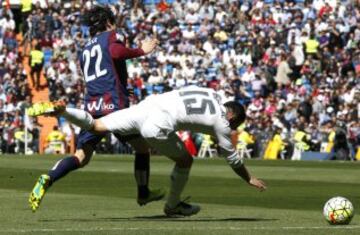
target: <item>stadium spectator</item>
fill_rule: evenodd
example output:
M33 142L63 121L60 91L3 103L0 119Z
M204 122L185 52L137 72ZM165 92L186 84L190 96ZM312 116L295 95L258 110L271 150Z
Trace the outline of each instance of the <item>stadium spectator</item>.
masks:
M31 14L32 8L32 0L21 0L21 6L22 22L22 31L24 35L28 30L28 24L26 23L29 15Z
M292 71L287 61L287 57L285 54L281 54L280 57L280 62L277 68L277 72L276 75L275 80L277 83L279 88L283 87L281 86L284 85L289 85L291 81L290 80L289 76ZM273 43L275 43L274 41Z
M48 135L46 139L47 143L47 147L46 148L45 153L58 154L64 154L65 152L65 139L66 137L64 133L60 131L59 130L58 126L54 126L53 129Z
M15 129L14 133L15 145L15 153L32 153L32 149L31 151L29 147L33 141L33 136L31 132L25 133L25 126L23 125L19 125L19 127ZM27 147L27 149L25 149L25 142L28 142Z
M40 44L36 44L34 48L30 51L30 55L29 64L31 68L30 76L31 76L32 83L33 87L35 87L36 90L39 90L40 86L40 79L42 70L44 63L44 53L42 52Z
M151 1L111 1L118 18L118 25L127 36L129 46L135 46L140 41L157 33L162 49L154 56L139 59L128 65L130 80L136 81L138 92L134 92L136 103L154 91L161 92L170 88L177 88L191 84L214 87L221 93L229 95L239 102L248 105L248 109L263 108L249 112L250 116L257 114L263 129L271 129L273 124L268 119L278 115L290 133L296 130L295 125L302 119L297 110L303 110L304 100L307 108L312 106L313 112L305 118L305 126L309 125L313 116L314 120L312 130L316 136L316 132L326 120L334 120L334 125L345 123L347 137L350 137L349 129L359 125L359 115L360 111L356 94L359 90L360 64L360 25L357 20L360 11L358 3L346 0L336 1L263 1L248 1L178 0L174 1L164 1L159 5ZM57 99L70 94L76 94L73 103L78 104L83 98L77 87L83 87L82 75L77 64L72 63L89 35L88 29L79 16L92 4L85 1L71 1L74 3L51 3L47 5L30 7L27 27L32 39L46 34L46 39L39 42L51 52L45 60L46 70L51 99ZM12 28L6 26L0 38L0 52L0 77L4 77L3 71L9 69L9 63L5 62L1 65L1 60L14 61L17 57L17 47ZM71 73L76 82L70 81L62 82L59 78L64 76L66 66L71 67ZM271 105L271 94L277 93L281 101L275 111ZM12 25L13 13L9 10L2 18L7 25ZM6 97L9 93L7 86L11 83L7 77L0 82ZM359 145L359 141L352 137L351 146L356 149ZM69 86L74 93L66 93ZM288 73L281 73L285 67ZM276 86L279 80L282 86ZM254 100L258 100L254 108ZM15 22L17 28L20 22Z
M14 19L14 15L11 10L3 9L0 14L2 14L0 25L0 122L1 124L0 133L1 153L13 153L18 149L16 144L15 135L18 131L23 131L24 123L23 116L26 103L31 103L31 96L26 77L26 73L22 64L21 63L21 58L19 54L19 44L17 40L15 31L16 29L16 23Z
M39 152L39 149L40 133L42 125L40 123L39 124L37 119L33 119L33 121L29 127L29 131L33 137L32 142L33 143L29 144L31 147L32 152L36 153Z
M8 30L15 30L15 22L8 14L4 13L3 16L4 17L0 20L1 30L0 34L2 35L3 34Z
M247 156L245 154L241 154L245 157L252 157L251 156L250 152L253 152L255 146L254 145L255 141L248 128L243 129L239 128L237 129L238 133L238 140L236 148L241 153L242 151L246 151L247 152Z

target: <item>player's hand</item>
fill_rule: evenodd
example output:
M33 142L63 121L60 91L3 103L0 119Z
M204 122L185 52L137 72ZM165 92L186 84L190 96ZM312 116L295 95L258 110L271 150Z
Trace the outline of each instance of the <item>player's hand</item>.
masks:
M148 54L152 52L156 47L159 43L159 41L155 38L153 38L153 39L145 41L142 43L141 48L144 52L146 54Z
M266 182L264 182L261 180L254 177L251 177L251 178L248 183L252 186L256 187L257 188L261 191L267 190L265 189L267 188L265 183Z

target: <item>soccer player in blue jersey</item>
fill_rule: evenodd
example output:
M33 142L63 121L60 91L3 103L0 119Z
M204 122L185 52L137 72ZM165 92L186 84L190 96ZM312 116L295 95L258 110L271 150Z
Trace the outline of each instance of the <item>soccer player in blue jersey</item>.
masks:
M140 48L133 49L125 47L125 36L116 30L115 23L116 19L109 7L95 6L84 15L84 22L89 28L91 37L85 45L80 56L80 63L86 84L85 105L85 110L89 112L94 118L98 118L117 110L123 109L129 106L128 92L126 88L128 75L125 60L142 56L150 53L156 48L158 41L155 39L143 42ZM106 134L95 134L85 130L81 130L77 140L77 149L74 155L64 158L57 162L49 172L40 176L30 195L29 202L33 211L37 210L48 188L55 182L70 172L86 165L90 160L95 147ZM138 192L137 201L139 205L144 205L155 200L159 200L164 197L165 193L162 189L154 190L150 190L148 186L149 176L149 148L145 140L139 135L134 135L130 136L117 136L119 140L126 141L131 144L135 151L135 176L138 187Z

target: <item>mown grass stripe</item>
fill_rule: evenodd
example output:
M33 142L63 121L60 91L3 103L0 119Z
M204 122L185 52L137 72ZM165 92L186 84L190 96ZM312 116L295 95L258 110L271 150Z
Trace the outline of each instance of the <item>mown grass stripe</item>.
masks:
M173 230L182 231L206 231L210 229L213 230L231 230L235 231L252 230L267 230L271 231L284 230L355 230L360 229L360 226L295 226L273 227L265 227L261 226L249 227L209 227L195 226L193 227L140 227L103 227L81 228L59 228L37 229L16 229L0 230L0 233L19 233L42 232L83 232L106 231L140 231L144 230L159 231L175 231Z

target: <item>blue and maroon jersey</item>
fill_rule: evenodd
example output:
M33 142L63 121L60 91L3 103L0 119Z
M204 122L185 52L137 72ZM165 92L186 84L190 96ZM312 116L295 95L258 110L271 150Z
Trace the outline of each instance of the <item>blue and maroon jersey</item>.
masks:
M143 50L138 48L136 49L126 48L124 36L114 30L110 31L107 31L97 34L86 43L81 53L80 59L80 63L86 84L85 103L85 110L89 112L95 117L103 116L114 111L128 107L129 103L128 99L127 82L128 75L126 65L126 60L144 55Z

